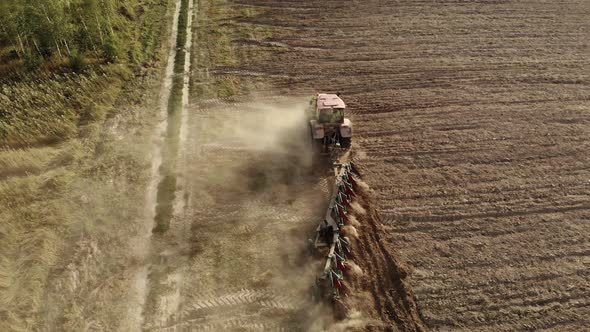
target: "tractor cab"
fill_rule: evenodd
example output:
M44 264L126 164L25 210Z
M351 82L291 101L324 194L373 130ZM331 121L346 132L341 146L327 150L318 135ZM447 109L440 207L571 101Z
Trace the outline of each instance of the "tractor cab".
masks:
M310 103L311 110L319 123L326 124L339 124L344 122L344 111L346 107L345 102L336 94L318 94L313 97Z
M325 124L332 123L343 123L344 121L344 108L323 108L318 110L319 113L318 118L319 123Z

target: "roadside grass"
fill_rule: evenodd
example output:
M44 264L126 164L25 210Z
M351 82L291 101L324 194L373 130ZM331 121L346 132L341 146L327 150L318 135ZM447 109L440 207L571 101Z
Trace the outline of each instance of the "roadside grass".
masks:
M126 309L124 298L106 298L125 293L127 286L123 274L127 267L135 263L129 254L134 249L128 239L136 234L143 221L143 205L145 201L145 187L149 177L149 141L145 140L151 127L146 123L144 128L134 136L118 139L102 137L99 143L95 140L71 140L58 146L0 152L0 160L17 170L28 169L36 172L20 176L8 176L0 181L0 246L0 315L8 318L0 320L0 331L29 331L37 327L58 326L57 330L81 330L88 324L87 318L99 319L104 330L115 330ZM100 292L97 287L121 288L116 292ZM149 114L145 114L145 122L153 121Z
M32 148L27 150L19 149L11 149L3 151L0 151L0 179L13 176L24 176L37 174L49 168L53 164L55 163L54 159L58 154L58 150L51 147L43 147L39 148Z
M52 74L48 73L26 74L19 75L17 80L5 82L0 91L0 144L5 148L21 148L58 143L65 140L78 137L82 126L98 121L102 121L106 118L108 106L114 102L123 85L131 76L127 68L121 65L99 68L84 74Z
M63 214L68 208L61 200L65 183L71 179L72 173L62 170L55 170L41 175L11 178L0 182L0 205L4 207L0 212L1 229L0 233L0 307L7 319L3 319L0 328L7 331L24 331L32 327L27 320L34 317L39 302L43 297L43 293L47 283L48 267L55 265L62 250L63 243L60 239L67 226L72 222L71 215Z
M128 238L137 232L143 212L144 184L147 180L149 160L144 156L149 147L144 143L139 143L139 137L123 141L112 141L103 146L101 153L92 157L90 151L78 151L70 153L90 153L81 159L72 160L40 175L21 177L12 177L0 182L0 205L4 207L0 212L1 227L0 232L0 308L7 308L9 318L0 323L0 329L9 331L32 330L34 326L52 326L56 324L65 330L76 330L86 325L88 316L104 318L103 322L114 322L107 330L116 328L116 318L126 311L123 301L107 297L110 293L97 292L97 287L127 287L113 281L121 278L124 268L134 263L127 254L132 248ZM42 316L39 321L35 322L40 307L45 307ZM81 145L69 149L74 150L87 148ZM108 285L102 285L102 280L109 280ZM53 159L59 159L59 153Z
M129 240L141 227L149 169L150 136L157 112L159 84L166 50L162 47L171 13L171 0L144 0L134 8L129 23L130 61L114 64L89 64L82 73L66 73L43 68L36 72L15 72L0 79L0 216L0 331L62 330L73 331L89 329L116 330L127 309L123 294L129 290L125 275L128 265L136 264L128 253L133 249ZM15 70L19 67L9 63L4 69Z
M129 267L136 263L133 258L133 243L128 240L138 232L143 220L143 207L145 195L145 184L148 180L149 159L146 152L150 150L149 146L141 141L141 136L115 140L102 144L101 151L78 166L84 176L70 183L67 192L67 201L74 202L74 211L69 213L77 216L76 222L68 228L68 243L72 245L63 256L64 262L52 271L54 280L59 280L62 284L50 286L46 302L51 304L48 321L54 326L59 326L65 330L77 330L89 323L89 317L99 322L104 330L113 330L117 329L126 312L127 304L123 295L129 286L125 274ZM109 288L109 292L101 292L105 288Z

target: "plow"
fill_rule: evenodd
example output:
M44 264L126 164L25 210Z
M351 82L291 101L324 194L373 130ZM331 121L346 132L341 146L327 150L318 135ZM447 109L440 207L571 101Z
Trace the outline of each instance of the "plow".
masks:
M315 239L309 241L313 255L325 257L323 268L318 275L312 288L312 300L317 303L324 302L333 304L337 316L345 311L342 299L348 292L345 279L351 272L351 266L346 262L352 255L350 239L347 235L344 227L350 224L351 203L355 199L358 186L355 177L361 176L352 162L334 164L334 171L335 181L326 214L316 229Z

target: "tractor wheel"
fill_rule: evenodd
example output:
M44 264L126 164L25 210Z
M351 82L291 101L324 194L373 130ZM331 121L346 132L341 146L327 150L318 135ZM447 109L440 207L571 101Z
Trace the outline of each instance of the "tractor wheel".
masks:
M351 146L352 138L350 137L341 137L340 140L340 146L345 149L349 149Z
M313 136L313 129L311 125L309 125L309 140L311 147L312 151L316 154L321 153L323 150L324 145L323 143L323 139L314 139Z

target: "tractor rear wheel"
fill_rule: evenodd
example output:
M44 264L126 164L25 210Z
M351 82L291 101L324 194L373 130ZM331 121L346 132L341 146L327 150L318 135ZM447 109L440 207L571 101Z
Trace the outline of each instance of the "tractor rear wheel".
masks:
M351 147L352 138L350 137L341 137L340 140L340 146L345 149L347 149Z
M323 138L319 139L315 139L313 135L313 128L311 124L309 126L309 136L307 136L311 139L309 140L313 153L316 154L323 152L324 144L324 140Z

